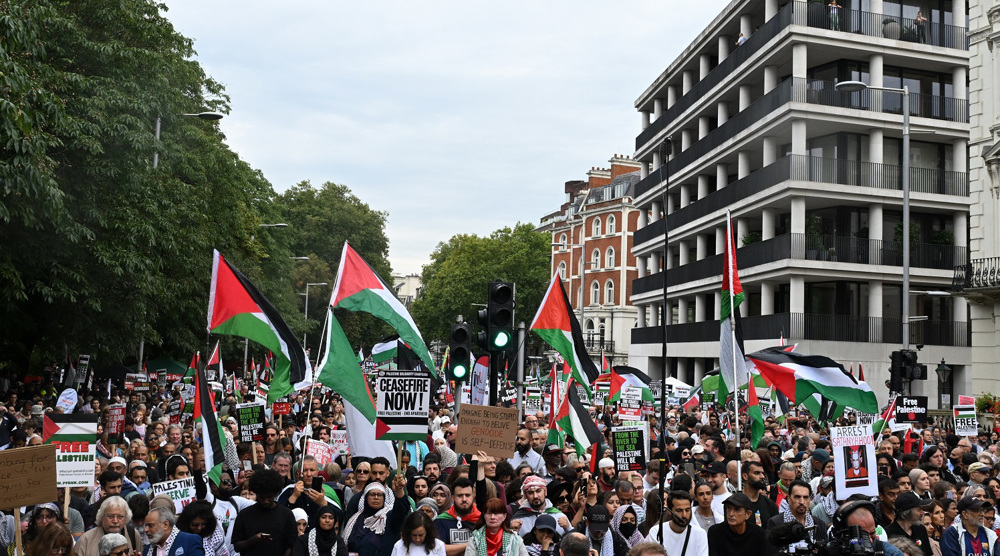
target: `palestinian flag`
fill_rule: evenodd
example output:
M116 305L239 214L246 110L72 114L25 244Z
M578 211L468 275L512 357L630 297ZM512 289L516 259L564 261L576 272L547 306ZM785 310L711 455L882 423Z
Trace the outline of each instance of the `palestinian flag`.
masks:
M221 381L224 374L223 364L221 360L220 344L217 340L217 343L206 365L206 369L207 368L213 365L217 366L217 375L220 381Z
M739 278L736 260L731 214L727 213L727 231L723 266L720 311L720 373L722 380L719 384L719 399L724 400L740 386L748 381L739 305L744 301L744 293Z
M305 352L292 332L272 305L251 282L248 278L225 260L218 251L214 251L212 278L208 314L208 330L213 333L239 336L257 342L276 354L275 375L271 382L268 397L269 404L292 392L292 385L305 379L309 371L309 363Z
M607 358L603 350L601 356L602 363L601 368L601 374L611 373L611 367L610 362Z
M581 328L567 297L558 272L553 277L536 315L530 327L534 331L563 357L572 370L573 376L591 396L590 384L598 377L598 370L586 351Z
M650 377L643 372L635 368L627 366L617 366L612 368L610 385L611 384L609 403L618 403L621 397L621 390L626 387L638 388L641 392L643 402L655 402L649 386L651 381Z
M824 423L841 417L845 413L846 408L829 399L824 397L819 394L814 394L802 402L802 404L810 414L814 416L817 420Z
M556 421L560 430L574 439L577 453L582 455L594 444L601 442L603 438L600 431L581 401L576 389L572 385L572 379L566 395L559 406Z
M862 365L859 361L859 373L858 380L861 382L865 382L865 379Z
M896 421L896 403L898 399L898 396L892 399L890 403L882 414L880 419L875 422L872 427L873 433L876 436L881 434L884 429L888 427L893 432L897 432Z
M751 432L751 445L753 450L757 449L760 441L764 433L764 422L759 400L756 392L756 388L748 388L748 405L747 409Z
M814 394L819 394L841 407L848 407L862 412L873 413L878 411L877 399L867 384L856 380L839 364L828 357L820 356L809 356L787 351L779 347L764 349L748 356L759 372L778 390L783 393L794 403L803 403Z
M371 352L372 361L377 365L381 365L386 364L397 357L398 343L399 335L395 334L374 345Z
M682 407L687 411L691 411L697 408L701 403L701 397L702 385L697 387L693 388L688 399L682 402Z
M225 462L225 456L224 447L227 440L216 413L214 395L209 386L204 370L199 369L195 375L194 419L196 426L200 421L201 433L201 439L204 446L204 454L208 477L217 484L219 483L222 467Z
M555 365L553 365L550 376L550 405L548 431L546 444L558 444L561 448L564 444L564 436L559 429L557 421L557 410L559 407L558 403L559 383L557 377Z
M201 352L196 352L196 354L193 354L191 361L187 370L183 378L192 378L192 379L196 376L197 370L200 364L199 357Z
M374 423L376 416L375 405L362 369L358 362L358 358L334 314L332 309L328 309L326 329L327 335L325 344L326 350L319 363L317 381L341 395L344 401L355 407L370 423Z
M345 240L338 272L330 303L331 307L369 313L386 322L399 334L400 338L419 358L423 365L432 375L437 376L437 370L415 323L408 312L395 295L395 291L383 282L367 263Z

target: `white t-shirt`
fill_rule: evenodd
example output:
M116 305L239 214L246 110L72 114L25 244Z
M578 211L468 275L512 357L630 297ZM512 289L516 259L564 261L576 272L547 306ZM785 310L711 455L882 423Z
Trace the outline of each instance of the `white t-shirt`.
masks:
M696 524L689 524L690 532L686 553L682 554L687 533L686 529L680 533L675 533L669 524L664 524L663 530L666 538L662 543L668 554L672 556L708 556L708 544L706 531ZM646 540L651 542L660 543L659 536L659 527L657 526L651 528Z
M391 556L446 556L446 545L439 539L435 539L435 545L434 549L428 552L422 545L411 545L408 549L405 545L403 540L400 540L395 543Z

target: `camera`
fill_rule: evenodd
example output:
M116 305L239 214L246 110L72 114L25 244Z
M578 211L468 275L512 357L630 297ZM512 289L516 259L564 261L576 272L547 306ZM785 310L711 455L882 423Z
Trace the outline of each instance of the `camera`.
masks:
M877 550L869 535L856 525L852 525L840 530L832 530L829 542L821 548L823 556L881 556L883 551Z

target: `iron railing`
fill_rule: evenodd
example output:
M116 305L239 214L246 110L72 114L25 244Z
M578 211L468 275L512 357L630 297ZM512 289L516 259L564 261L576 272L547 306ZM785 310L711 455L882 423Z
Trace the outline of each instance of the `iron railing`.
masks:
M833 18L827 6L822 3L810 2L805 10L806 14L805 22L800 16L804 2L795 2L797 11L794 23L816 28L821 28L869 36L886 38L941 47L969 50L969 43L966 28L935 22L927 21L920 25L913 19L858 10L845 10L841 7L837 19Z
M1000 257L974 259L965 264L956 265L954 269L953 290L962 291L968 289L985 289L1000 288Z

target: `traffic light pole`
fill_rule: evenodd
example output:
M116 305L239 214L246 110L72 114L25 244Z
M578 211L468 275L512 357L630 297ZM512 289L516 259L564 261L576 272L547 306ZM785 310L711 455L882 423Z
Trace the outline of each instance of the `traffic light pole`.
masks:
M519 322L517 328L517 338L518 346L516 370L516 374L514 382L516 387L516 406L520 415L523 409L523 390L522 386L525 376L524 367L526 346L525 345L525 322Z

